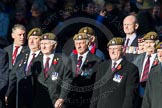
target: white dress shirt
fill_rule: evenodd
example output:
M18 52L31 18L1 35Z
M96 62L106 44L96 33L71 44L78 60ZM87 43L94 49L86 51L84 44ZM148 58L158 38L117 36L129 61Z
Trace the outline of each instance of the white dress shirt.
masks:
M152 54L151 55L150 60L149 73L152 66L154 60L156 56L156 53ZM145 65L148 58L148 54L146 52L146 54L143 64L142 72L140 78L141 80L142 77Z
M49 63L49 67L51 67L54 56L54 54L49 54L51 55L46 56L48 55L44 55L43 58L43 64L45 68L45 64L48 56L50 58Z

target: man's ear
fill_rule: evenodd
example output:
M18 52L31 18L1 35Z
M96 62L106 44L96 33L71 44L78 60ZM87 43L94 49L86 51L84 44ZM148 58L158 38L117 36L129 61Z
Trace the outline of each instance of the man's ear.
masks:
M57 45L57 41L55 44L54 42L54 49L56 49Z
M93 34L91 37L91 42L95 42L95 38L96 38Z
M13 39L15 38L14 33L11 34L11 35Z
M139 26L139 24L137 22L135 25L135 29L137 30Z
M125 54L126 48L127 47L122 46L122 50L121 48L123 54L124 52Z

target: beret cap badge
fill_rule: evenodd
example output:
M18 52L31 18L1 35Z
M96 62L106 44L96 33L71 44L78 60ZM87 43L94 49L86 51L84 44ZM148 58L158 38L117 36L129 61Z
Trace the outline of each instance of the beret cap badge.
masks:
M115 41L113 39L112 44L115 44Z
M37 32L35 31L34 30L33 35L36 35Z
M151 35L151 39L154 39L154 35Z
M80 35L77 37L80 39L82 39L82 36Z
M86 33L87 33L87 30L85 28L83 32Z
M46 35L42 38L47 39L48 35L47 37Z

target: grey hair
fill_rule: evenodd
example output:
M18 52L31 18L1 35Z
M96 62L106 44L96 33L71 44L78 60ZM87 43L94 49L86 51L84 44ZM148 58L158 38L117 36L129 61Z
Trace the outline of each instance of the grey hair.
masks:
M26 29L24 25L20 24L15 24L12 29L12 33L13 32L17 29L21 29L25 31L26 31Z

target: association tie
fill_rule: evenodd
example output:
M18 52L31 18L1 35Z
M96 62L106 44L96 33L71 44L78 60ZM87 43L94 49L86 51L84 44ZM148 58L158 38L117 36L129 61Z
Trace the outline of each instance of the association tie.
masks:
M148 55L147 58L147 62L146 60L145 67L144 68L142 77L140 82L146 81L148 77L149 68L150 64L150 57L152 56Z
M46 79L48 76L49 64L49 62L50 58L48 57L47 56L45 65L44 70L44 75Z
M34 53L32 53L32 58L28 65L26 69L26 74L27 74L31 66L32 62L35 57L36 54Z
M15 46L15 49L12 55L12 64L14 65L16 58L18 50L20 46Z
M79 55L79 59L77 61L76 72L76 76L78 76L81 64L82 64L82 58L84 57L80 56Z
M115 62L113 63L112 72L116 71L115 70L115 67L117 63Z
M127 38L125 46L127 47L130 40L131 39Z

